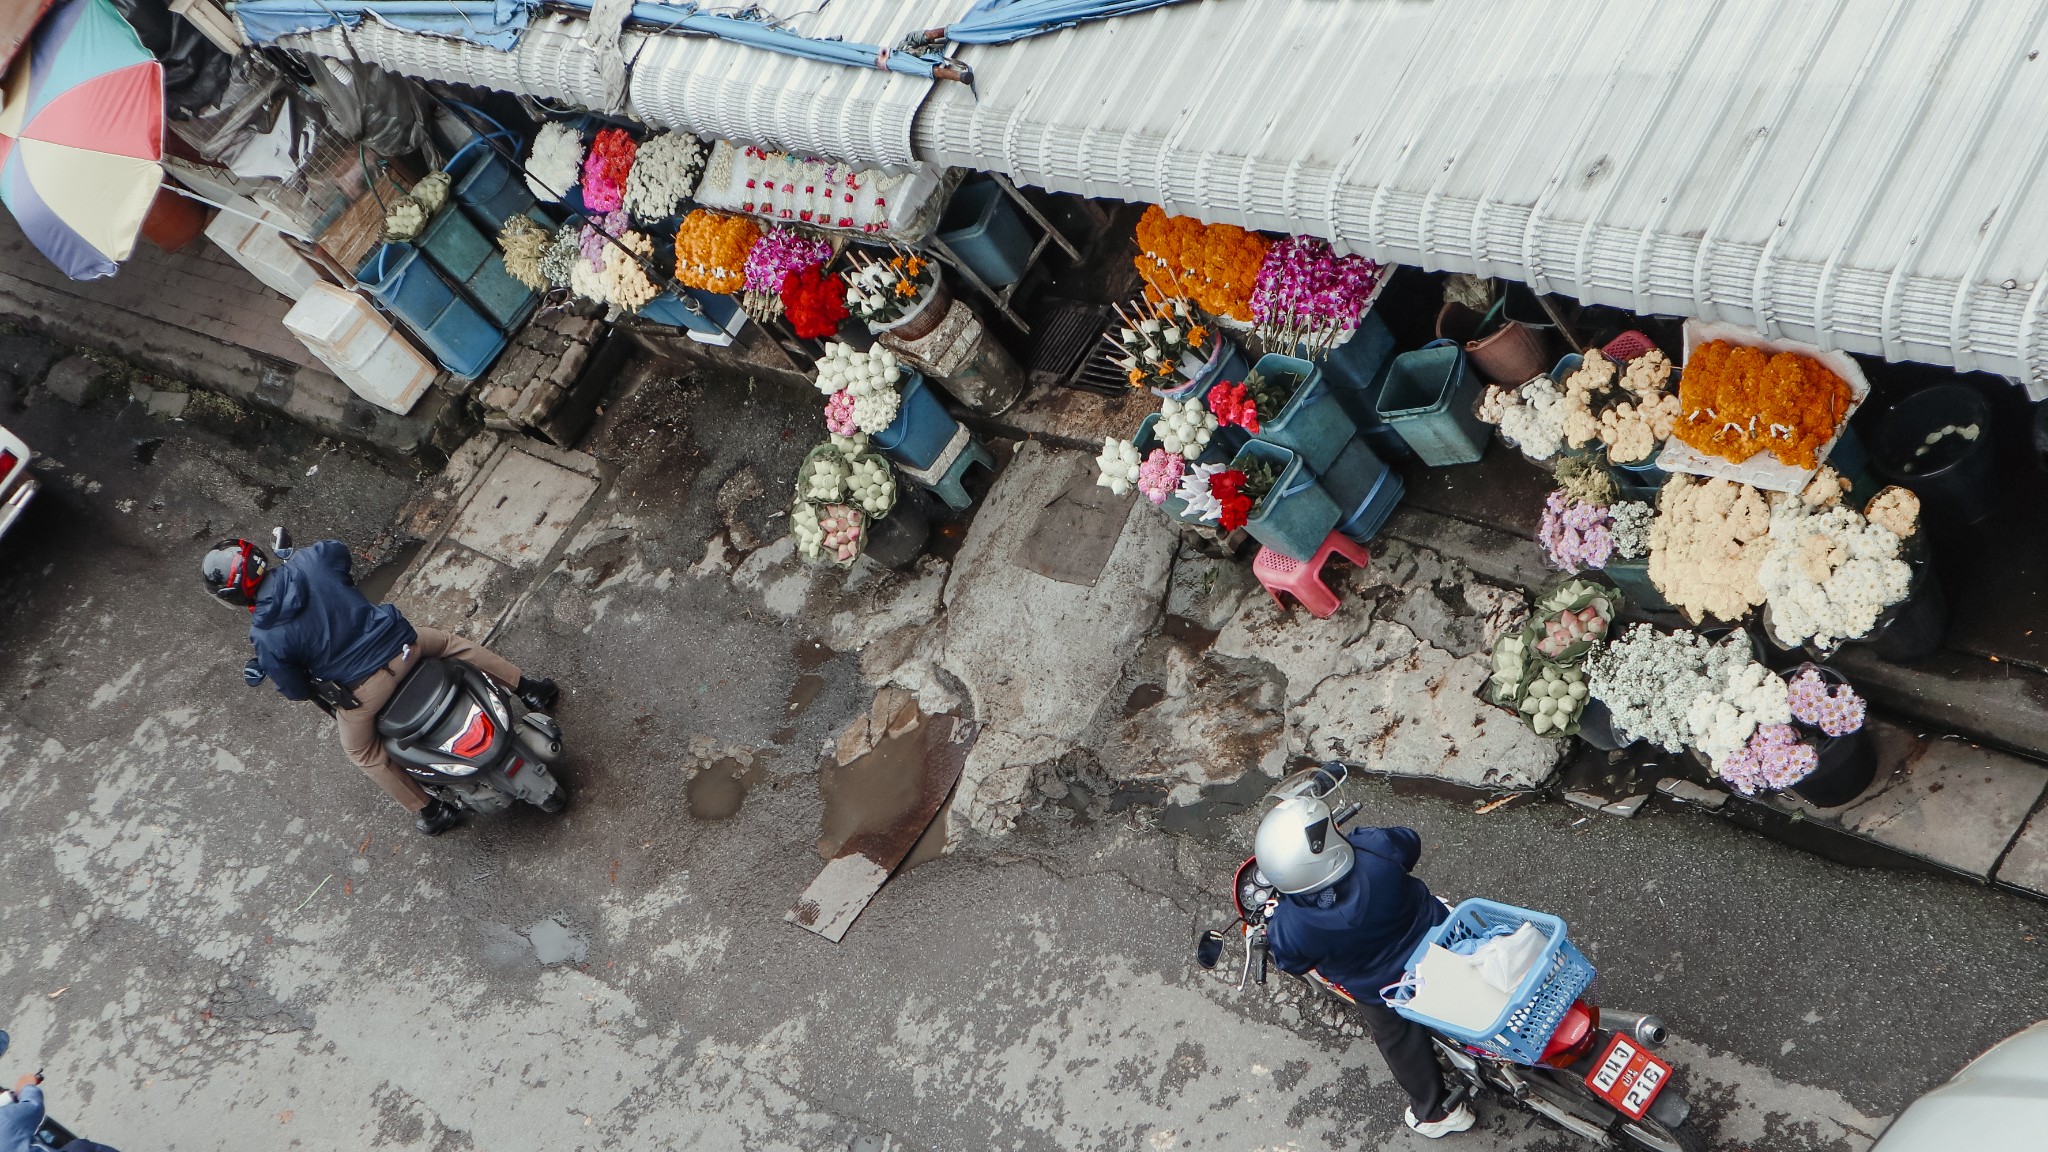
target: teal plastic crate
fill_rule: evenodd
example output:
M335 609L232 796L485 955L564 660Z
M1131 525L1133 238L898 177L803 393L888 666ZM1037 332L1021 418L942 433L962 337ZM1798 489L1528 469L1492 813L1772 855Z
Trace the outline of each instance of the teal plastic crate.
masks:
M938 223L938 238L987 285L997 290L1020 281L1031 259L1033 242L1017 208L1005 191L992 179L970 179L959 186Z
M512 216L529 213L537 206L537 201L516 165L494 149L492 141L503 142L515 152L523 152L516 138L508 134L496 135L464 146L448 164L455 198L482 232L494 236L505 220Z
M1476 462L1483 457L1490 429L1479 420L1474 404L1483 381L1470 369L1464 349L1454 341L1440 340L1394 358L1377 403L1376 414L1399 434L1425 465L1444 466Z
M1348 511L1357 507L1391 469L1362 437L1354 437L1332 463L1317 476L1321 485L1342 510Z
M462 283L473 277L496 251L495 245L464 213L450 205L435 215L414 243L431 262L453 282Z
M1302 378L1289 400L1276 416L1261 415L1258 439L1284 447L1298 455L1308 470L1319 475L1328 468L1356 434L1356 427L1334 394L1319 367L1305 359L1269 353L1261 357L1252 371L1263 377L1292 374Z
M509 333L527 318L537 302L537 294L507 271L502 254L494 251L477 271L464 284L465 293L500 329Z
M1296 454L1275 444L1254 440L1247 443L1231 464L1239 469L1247 459L1256 459L1274 466L1278 473L1273 489L1252 508L1245 530L1264 546L1301 562L1310 560L1337 525L1343 513Z
M422 341L441 365L454 375L472 380L481 374L504 348L506 338L473 304L458 295L437 270L413 245L385 244L373 253L357 271L358 283Z
M1342 534L1360 544L1370 541L1383 527L1405 493L1405 485L1401 475L1390 468L1383 472L1361 500L1346 513L1336 529Z

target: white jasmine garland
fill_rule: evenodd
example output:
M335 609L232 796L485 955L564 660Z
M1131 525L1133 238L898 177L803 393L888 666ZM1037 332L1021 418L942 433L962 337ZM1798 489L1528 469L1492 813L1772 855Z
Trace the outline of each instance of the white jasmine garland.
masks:
M562 122L550 121L541 126L535 137L526 165L526 183L537 199L546 202L557 202L579 183L584 147L580 132Z

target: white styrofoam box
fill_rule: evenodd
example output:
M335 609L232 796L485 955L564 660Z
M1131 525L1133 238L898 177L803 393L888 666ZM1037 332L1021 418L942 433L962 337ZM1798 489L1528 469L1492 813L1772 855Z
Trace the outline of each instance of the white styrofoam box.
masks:
M291 299L298 300L314 285L324 283L316 266L288 244L275 228L232 212L221 211L208 226L205 234L262 283ZM254 213L260 210L254 202L245 200L235 206L242 211Z
M361 364L353 367L330 362L329 368L360 397L400 415L407 414L430 387L440 371L439 366L421 354L399 334L391 332Z
M358 363L392 326L371 301L356 293L322 282L310 287L285 316L284 325L316 352L330 353L345 362ZM349 352L351 346L359 346L359 351Z

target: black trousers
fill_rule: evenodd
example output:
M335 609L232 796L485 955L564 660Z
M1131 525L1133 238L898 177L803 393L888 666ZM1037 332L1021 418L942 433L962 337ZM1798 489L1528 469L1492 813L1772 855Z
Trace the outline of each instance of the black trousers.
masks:
M1413 1112L1419 1123L1443 1119L1447 1094L1441 1070L1433 1051L1429 1032L1423 1027L1405 1018L1375 999L1359 1001L1357 1008L1395 1079L1411 1099Z

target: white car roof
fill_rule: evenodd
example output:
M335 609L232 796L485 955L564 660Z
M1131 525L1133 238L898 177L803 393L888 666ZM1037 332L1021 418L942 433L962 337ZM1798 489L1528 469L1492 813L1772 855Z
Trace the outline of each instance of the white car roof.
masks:
M1960 1147L2013 1150L2048 1147L2048 1021L2042 1021L1998 1044L1972 1062L1947 1083L1917 1099L1891 1126L1871 1152L1949 1152Z

